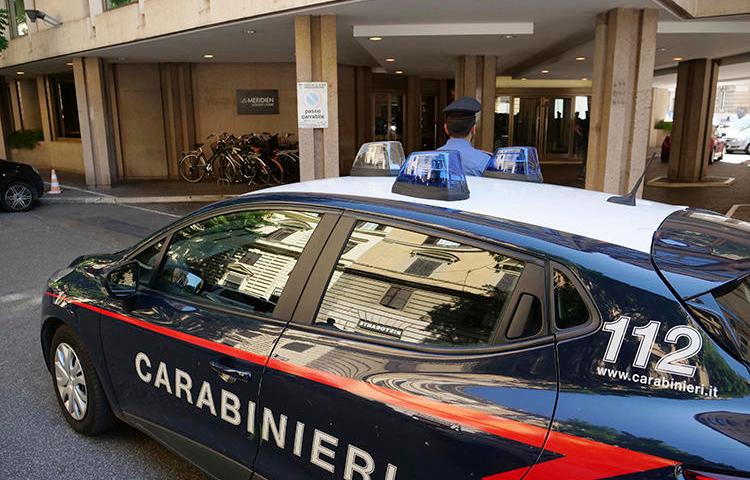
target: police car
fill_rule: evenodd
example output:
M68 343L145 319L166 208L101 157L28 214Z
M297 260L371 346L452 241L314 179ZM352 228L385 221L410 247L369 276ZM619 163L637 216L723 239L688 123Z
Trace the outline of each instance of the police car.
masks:
M750 475L750 225L714 213L639 200L635 206L611 201L602 193L542 184L508 160L508 151L497 156L488 178L462 176L460 159L451 151L413 153L398 169L383 155L363 159L358 168L377 167L398 177L372 175L313 181L272 188L202 208L122 252L81 257L52 276L44 296L41 343L62 413L72 428L88 436L105 431L118 419L143 431L216 478L385 480L442 479L735 479Z

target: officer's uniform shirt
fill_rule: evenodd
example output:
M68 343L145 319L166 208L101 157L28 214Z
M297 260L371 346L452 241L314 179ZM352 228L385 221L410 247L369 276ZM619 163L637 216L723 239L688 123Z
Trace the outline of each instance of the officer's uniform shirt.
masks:
M465 175L481 176L491 157L490 153L474 148L469 141L465 139L455 138L450 138L444 146L440 147L441 150L455 150L460 153L463 170ZM446 121L454 116L459 117L474 117L481 109L481 105L476 99L466 96L457 99L442 110L446 117Z
M482 176L483 173L492 155L488 153L473 147L470 142L465 139L455 138L451 138L438 150L454 150L459 152L463 169L464 175Z

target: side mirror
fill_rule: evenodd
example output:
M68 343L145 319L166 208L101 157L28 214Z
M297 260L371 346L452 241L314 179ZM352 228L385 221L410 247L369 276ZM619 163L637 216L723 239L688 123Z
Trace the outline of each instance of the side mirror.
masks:
M119 298L127 298L135 295L137 291L139 272L139 265L135 260L118 266L106 273L104 277L104 284L110 295Z

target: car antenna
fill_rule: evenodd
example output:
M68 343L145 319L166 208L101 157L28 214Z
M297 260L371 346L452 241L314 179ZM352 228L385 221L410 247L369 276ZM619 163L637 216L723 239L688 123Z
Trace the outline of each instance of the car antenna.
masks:
M626 195L619 196L612 196L606 199L609 202L623 205L634 206L636 205L636 198L637 192L641 185L650 166L658 154L654 152L646 163L643 173L638 179L633 187Z

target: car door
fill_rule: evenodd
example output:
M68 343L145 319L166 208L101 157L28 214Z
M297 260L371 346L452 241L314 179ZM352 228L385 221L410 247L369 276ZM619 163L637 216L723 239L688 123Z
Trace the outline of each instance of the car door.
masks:
M291 322L278 341L264 374L254 430L261 442L254 470L265 479L414 479L441 478L518 479L540 458L553 413L558 386L554 342L546 322L547 276L545 262L466 238L390 220L346 215L338 224L317 264Z
M101 336L110 378L120 407L127 419L190 459L206 471L219 478L249 478L251 465L256 453L257 441L248 422L256 403L262 371L273 346L289 319L318 252L337 220L337 214L328 212L286 209L256 208L209 214L184 224L169 235L145 248L134 257L141 264L138 295L121 302L112 302L111 311L105 311L101 329Z

